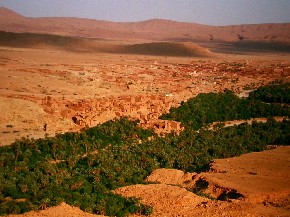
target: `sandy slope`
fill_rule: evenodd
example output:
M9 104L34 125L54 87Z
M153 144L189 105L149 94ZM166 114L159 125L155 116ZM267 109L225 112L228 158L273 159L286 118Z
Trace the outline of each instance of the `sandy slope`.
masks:
M99 215L95 215L88 213L86 213L82 211L78 208L74 207L72 207L64 203L61 203L61 204L55 207L49 208L45 210L39 211L31 211L21 215L9 215L9 217L52 217L67 217L65 216L74 217L103 217Z
M280 206L283 201L289 210L290 206L289 202L290 196L290 172L290 147L279 147L272 150L256 153L252 153L228 159L220 159L215 161L212 166L212 172L200 174L204 179L219 186L222 186L237 190L241 194L248 200L260 203L265 203Z
M22 48L31 48L46 49L53 48L78 52L89 52L98 53L102 52L106 53L123 54L153 55L164 56L175 56L202 57L213 56L213 53L209 51L209 50L191 42L162 42L132 43L124 44L121 42L115 42L113 43L108 41L95 39L89 39L76 37L66 36L60 36L44 34L24 33L19 33L1 32L0 30L0 45L9 47Z

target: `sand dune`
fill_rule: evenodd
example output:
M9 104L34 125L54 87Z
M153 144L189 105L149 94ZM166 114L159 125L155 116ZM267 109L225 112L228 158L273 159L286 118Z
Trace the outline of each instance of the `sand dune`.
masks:
M26 48L46 48L50 47L73 51L98 52L110 53L129 54L151 55L174 56L196 56L200 57L213 55L209 50L198 45L190 42L185 43L181 42L180 43L172 42L158 42L135 44L118 44L117 42L113 43L107 42L103 40L82 38L78 37L64 36L60 36L44 34L24 33L19 33L1 32L0 30L0 45L4 46Z
M95 38L118 39L130 39L168 41L173 41L180 42L184 41L199 42L224 42L249 41L285 42L290 42L290 23L278 24L265 24L245 25L223 26L210 26L193 23L175 22L176 21L155 19L139 22L116 22L100 21L91 19L69 18L31 18L22 16L12 11L2 7L0 10L0 30L10 32L27 32L75 36Z
M91 50L96 47L96 39L93 40L82 38L67 36L61 36L45 34L23 33L0 32L0 45L5 46L13 47L28 48L41 48L52 47L65 49L78 50Z
M190 42L184 43L161 42L155 42L153 43L148 43L129 45L122 46L118 46L118 51L121 53L130 53L134 54L151 55L173 56L208 56L213 54L209 51L209 50L198 45Z

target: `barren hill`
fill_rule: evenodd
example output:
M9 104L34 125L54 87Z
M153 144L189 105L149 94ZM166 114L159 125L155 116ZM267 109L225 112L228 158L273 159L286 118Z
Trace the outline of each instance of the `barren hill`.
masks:
M139 22L118 22L100 21L91 19L73 18L31 18L20 15L8 9L2 7L0 10L0 30L10 32L22 32L39 33L64 35L95 38L112 39L127 39L169 41L183 41L206 42L212 41L217 42L257 41L270 42L290 42L290 23L278 24L264 24L244 25L222 26L210 26L192 23L177 22L168 20L162 20L156 19Z

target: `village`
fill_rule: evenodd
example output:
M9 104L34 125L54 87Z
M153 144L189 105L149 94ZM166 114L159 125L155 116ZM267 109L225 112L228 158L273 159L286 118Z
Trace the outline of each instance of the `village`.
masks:
M83 128L94 127L107 121L124 117L139 121L140 126L153 129L158 134L174 132L178 133L184 128L177 122L158 119L162 114L168 113L171 107L178 107L180 103L201 93L207 93L211 92L218 93L227 89L232 91L241 97L246 97L249 92L265 84L275 80L289 80L290 72L290 67L287 61L277 58L270 62L257 59L252 60L240 58L230 59L226 61L222 58L189 58L131 55L126 56L112 55L113 58L101 55L93 56L87 54L80 58L71 54L63 56L63 52L57 51L53 55L43 50L42 54L36 53L32 50L24 50L15 56L11 50L1 58L2 69L6 72L1 74L1 98L6 99L11 99L8 104L14 101L19 105L20 101L29 104L25 108L21 107L17 118L13 120L3 115L2 136L2 143L6 144L26 136L38 138L46 135L53 136L58 133L77 131ZM37 110L33 118L28 117L33 109ZM9 129L5 126L15 126ZM29 59L32 55L34 60ZM48 62L46 56L50 57Z
M229 62L203 59L199 60L182 59L181 63L176 63L176 59L165 59L161 57L152 58L140 57L135 62L124 64L123 57L118 57L118 65L108 60L95 63L91 62L79 64L70 64L66 63L33 65L27 61L20 68L10 64L8 60L6 70L23 74L27 74L26 80L30 82L32 87L28 92L20 91L18 86L6 86L5 96L11 98L17 98L31 101L41 106L50 120L39 124L37 128L45 133L53 134L69 131L77 131L85 127L92 127L110 120L123 117L129 117L134 120L139 120L142 127L154 129L158 133L179 132L183 128L178 122L159 120L159 116L169 112L170 108L179 106L181 102L202 93L214 92L218 93L226 89L232 90L239 96L247 96L248 92L262 85L272 81L289 79L290 73L290 66L278 60L271 63L243 60ZM41 85L35 82L35 78L43 74ZM66 124L60 124L64 119ZM20 85L24 85L19 81Z

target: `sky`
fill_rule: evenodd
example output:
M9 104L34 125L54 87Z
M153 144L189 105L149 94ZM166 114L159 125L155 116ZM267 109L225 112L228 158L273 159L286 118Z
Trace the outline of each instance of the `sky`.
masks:
M0 7L5 7L25 16L32 17L77 17L120 22L130 22L141 21L151 19L165 19L178 21L220 26L225 25L265 23L281 23L290 22L290 0L0 0Z

